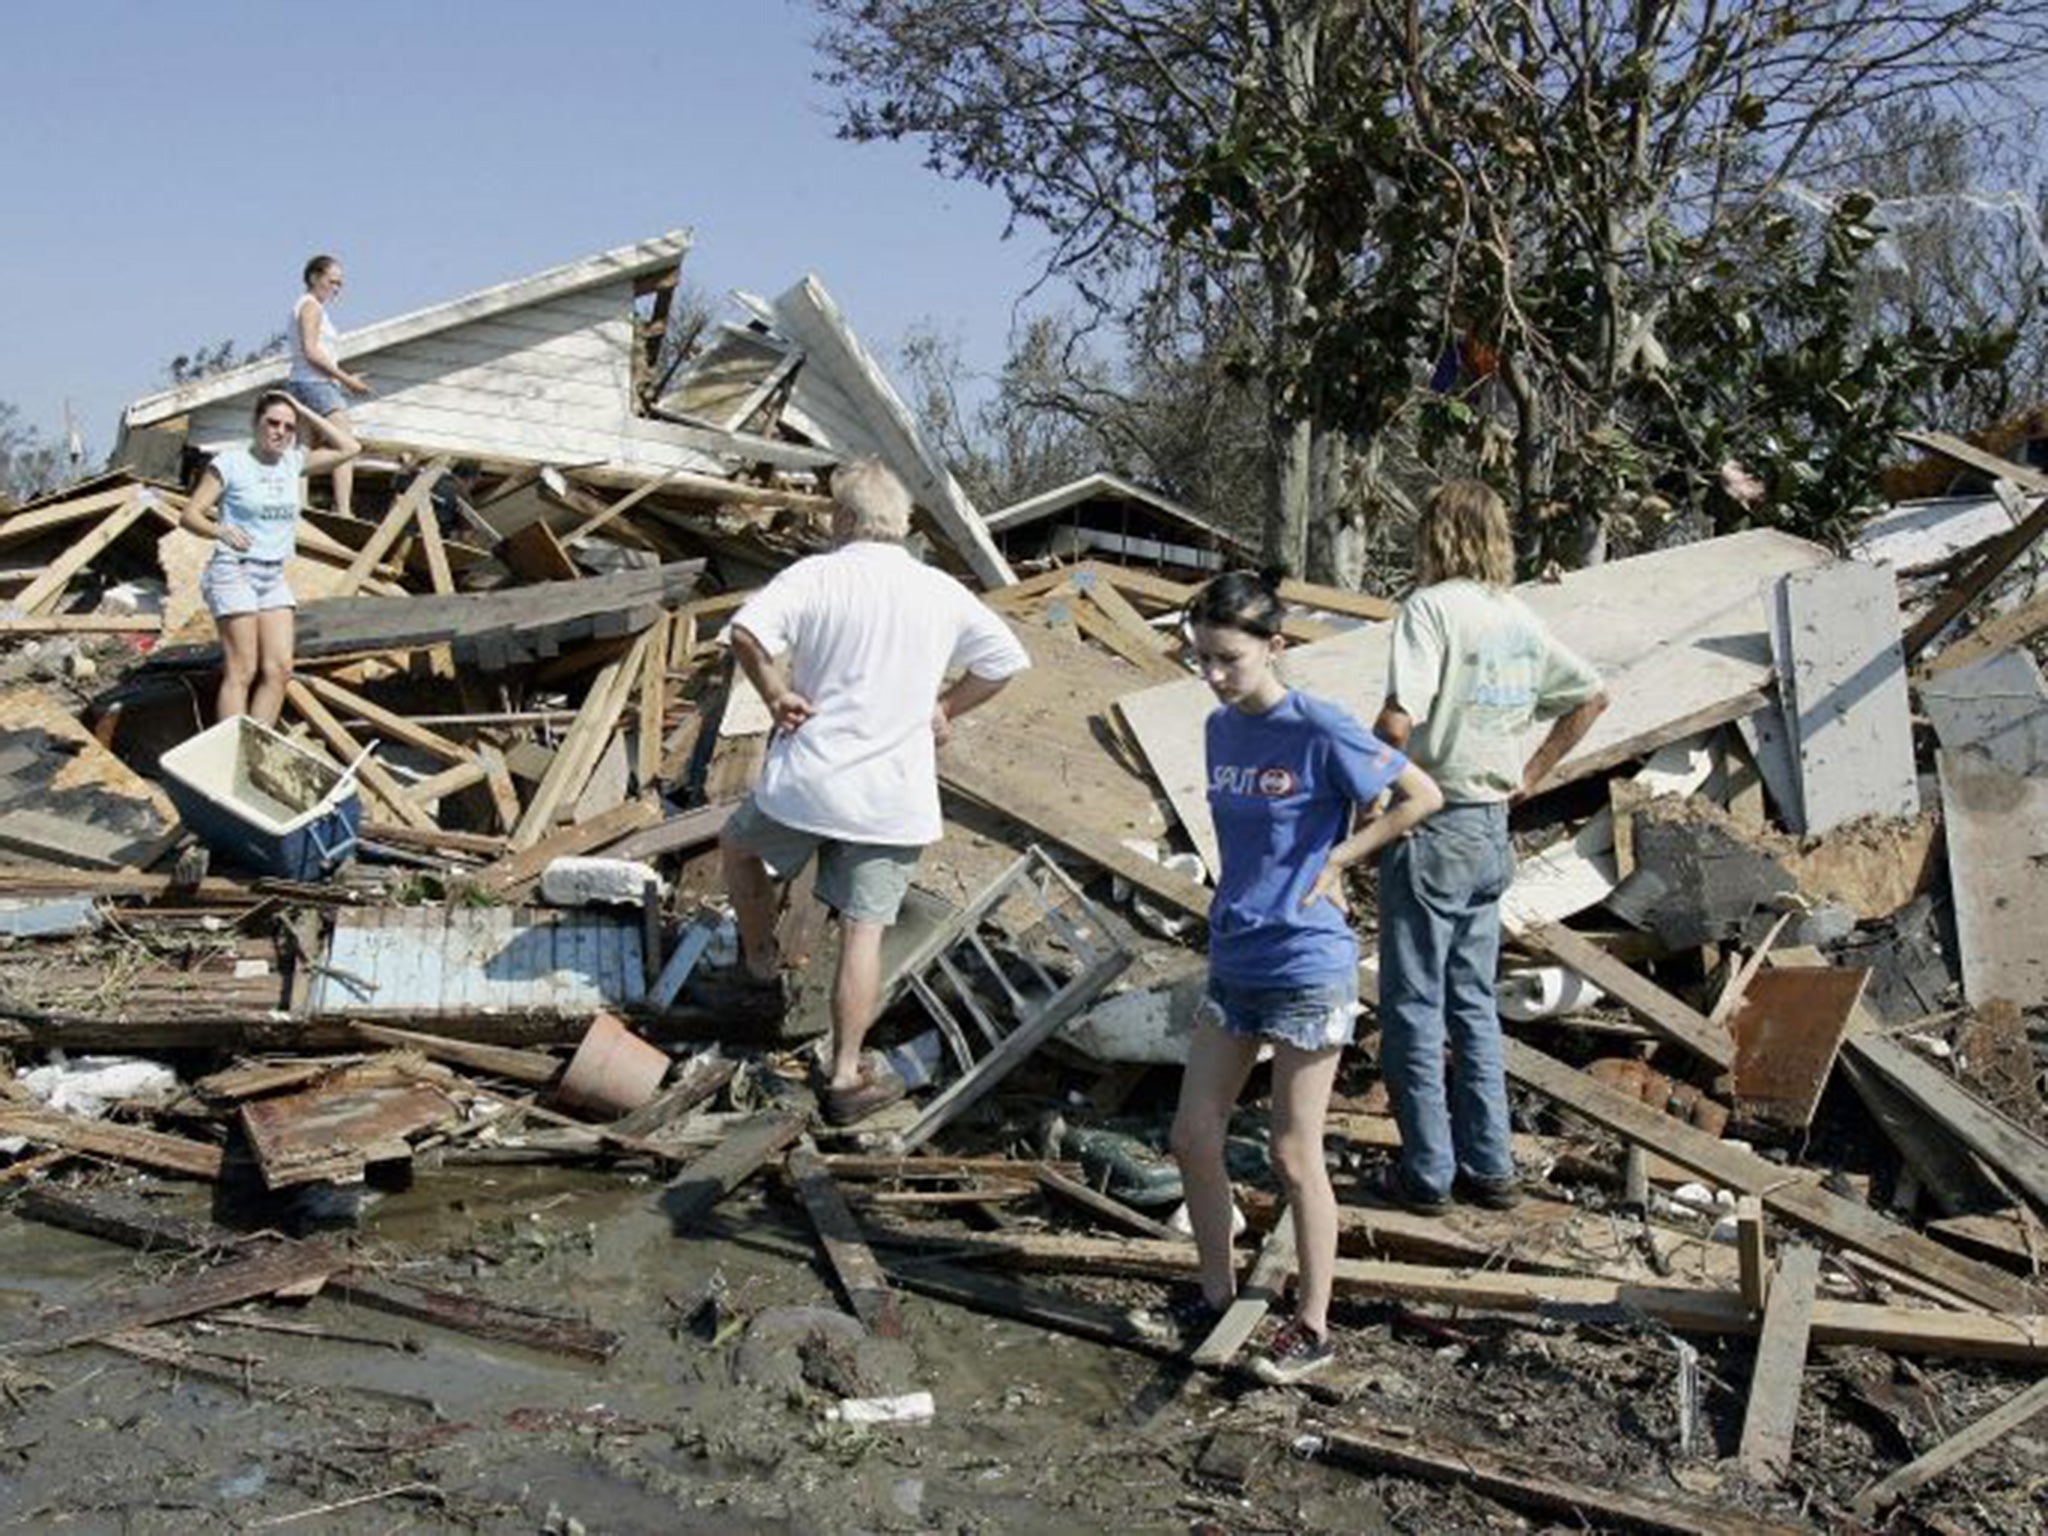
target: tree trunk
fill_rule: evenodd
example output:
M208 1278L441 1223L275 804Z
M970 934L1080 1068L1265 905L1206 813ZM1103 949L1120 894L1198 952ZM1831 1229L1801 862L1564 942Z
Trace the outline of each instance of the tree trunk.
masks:
M1301 575L1307 571L1307 537L1313 497L1314 468L1313 431L1307 419L1290 419L1276 403L1269 422L1272 444L1269 498L1262 553L1264 562L1283 566L1290 575Z

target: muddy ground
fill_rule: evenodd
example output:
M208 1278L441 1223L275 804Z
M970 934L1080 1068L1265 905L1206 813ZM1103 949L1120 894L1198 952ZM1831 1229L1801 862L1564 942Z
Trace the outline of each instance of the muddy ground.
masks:
M1181 1390L1158 1360L907 1296L905 1347L798 1353L787 1308L840 1309L794 1199L758 1184L727 1202L711 1235L679 1238L658 1204L659 1184L623 1172L425 1169L410 1188L377 1197L355 1239L404 1277L583 1318L624 1334L624 1349L602 1366L474 1340L325 1299L260 1312L347 1337L309 1337L211 1323L168 1330L213 1358L222 1379L200 1379L94 1345L0 1367L0 1521L11 1529L130 1533L210 1530L709 1533L964 1532L1416 1532L1548 1529L1467 1492L1325 1464L1291 1448L1322 1425L1411 1423L1547 1461L1559 1474L1652 1495L1721 1501L1818 1528L1838 1528L1849 1496L1933 1434L1927 1416L1954 1428L2014 1389L2015 1378L1990 1368L1904 1367L1864 1351L1823 1352L1812 1365L1792 1492L1759 1496L1724 1462L1739 1436L1749 1345L1701 1343L1702 1416L1690 1454L1679 1446L1677 1343L1642 1327L1470 1319L1445 1327L1381 1305L1340 1305L1342 1403L1202 1378ZM134 1253L0 1212L0 1324L177 1272L179 1260ZM1996 1532L2041 1529L2046 1442L2020 1434L1925 1499L1893 1528ZM825 1421L822 1410L849 1381L870 1390L931 1389L938 1418L923 1426L860 1430ZM715 1342L689 1313L716 1281L732 1323ZM1096 1284L1090 1295L1142 1304L1163 1294L1143 1283ZM1243 1485L1216 1471L1227 1450L1249 1460ZM178 1192L179 1207L204 1215L202 1193Z

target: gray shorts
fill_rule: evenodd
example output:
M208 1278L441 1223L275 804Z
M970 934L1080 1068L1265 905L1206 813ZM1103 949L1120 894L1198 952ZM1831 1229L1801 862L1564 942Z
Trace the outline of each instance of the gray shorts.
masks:
M795 878L815 852L819 860L815 894L845 919L891 925L895 921L922 850L917 846L849 842L788 826L759 811L751 794L725 823L723 839L760 857L776 880Z
M203 568L201 583L202 593L210 611L216 619L296 607L295 598L284 576L284 562L254 559L221 545Z

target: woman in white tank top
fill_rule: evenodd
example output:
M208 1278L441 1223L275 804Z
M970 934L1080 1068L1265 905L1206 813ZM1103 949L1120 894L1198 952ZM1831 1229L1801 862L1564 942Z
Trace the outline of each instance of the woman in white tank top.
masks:
M302 405L345 433L351 431L346 408L348 397L368 394L368 380L340 366L337 334L326 308L343 287L343 271L337 258L323 254L312 257L302 269L306 292L297 300L287 332L290 367L286 389ZM334 509L343 516L352 515L353 465L345 460L333 470Z

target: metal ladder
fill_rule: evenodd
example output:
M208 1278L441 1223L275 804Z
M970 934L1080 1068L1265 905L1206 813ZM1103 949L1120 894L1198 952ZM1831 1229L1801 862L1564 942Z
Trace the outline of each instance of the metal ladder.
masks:
M1022 857L907 958L900 974L935 1022L958 1074L926 1106L913 1124L893 1138L896 1151L916 1148L992 1089L1057 1029L1093 1001L1133 959L1077 885L1034 843ZM1020 930L1004 925L1002 911L1012 898L1021 898L1035 918ZM1014 977L983 936L992 929L1030 977ZM1072 974L1063 982L1048 967L1047 960Z

